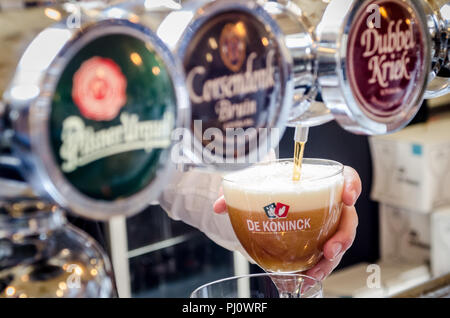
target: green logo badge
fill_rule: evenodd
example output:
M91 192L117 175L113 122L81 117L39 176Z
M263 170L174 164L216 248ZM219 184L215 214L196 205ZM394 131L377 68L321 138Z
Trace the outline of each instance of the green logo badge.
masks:
M112 34L99 37L84 46L67 64L59 80L53 97L50 118L51 143L56 160L67 180L80 192L94 199L113 200L130 196L137 193L150 184L160 166L160 161L169 154L163 150L171 145L171 133L175 127L176 107L176 99L173 85L167 70L162 61L148 44L134 37L123 34Z

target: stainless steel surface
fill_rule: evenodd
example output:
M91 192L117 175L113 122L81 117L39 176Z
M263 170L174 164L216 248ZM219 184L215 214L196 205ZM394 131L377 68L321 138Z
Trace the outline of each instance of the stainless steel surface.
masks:
M405 291L392 296L392 298L450 298L450 273L433 279L427 282L414 287Z

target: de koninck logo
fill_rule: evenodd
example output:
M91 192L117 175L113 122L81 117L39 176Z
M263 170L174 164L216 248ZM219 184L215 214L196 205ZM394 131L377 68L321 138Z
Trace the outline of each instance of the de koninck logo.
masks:
M271 203L263 208L268 219L259 220L255 219L247 219L246 223L249 231L252 233L265 232L263 233L274 232L290 232L303 231L311 229L311 217L302 217L302 213L291 213L289 220L287 217L290 207L289 205L278 202L276 203Z
M277 203L272 203L264 207L264 210L268 218L273 219L282 218L286 218L289 210L289 205L284 204L279 202Z

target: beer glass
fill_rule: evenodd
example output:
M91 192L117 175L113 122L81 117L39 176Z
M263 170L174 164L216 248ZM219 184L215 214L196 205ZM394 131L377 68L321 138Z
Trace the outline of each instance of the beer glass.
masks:
M281 296L279 292L280 288L274 284L275 280L279 285L281 284L287 288L292 287L290 294L296 298L322 298L322 285L320 281L308 276L300 274L284 274L261 273L232 277L219 280L200 286L191 293L191 298L276 298ZM227 308L227 310L239 310L232 308ZM276 275L276 280L273 279Z
M300 181L292 181L293 159L282 159L257 164L247 169L231 173L225 176L223 182L224 195L231 223L237 237L248 254L259 266L267 272L276 273L297 273L305 271L311 268L319 261L323 254L323 245L336 231L339 223L342 206L342 194L344 181L343 174L343 165L335 161L320 159L303 159L302 170L302 176Z

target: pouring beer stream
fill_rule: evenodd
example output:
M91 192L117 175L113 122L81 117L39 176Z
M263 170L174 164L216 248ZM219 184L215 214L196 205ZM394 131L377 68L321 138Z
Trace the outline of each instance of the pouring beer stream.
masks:
M294 142L295 140L294 157L293 182L294 181L300 181L301 175L301 170L304 151L304 148L307 141L309 129L309 127L306 127L299 125L295 128Z

